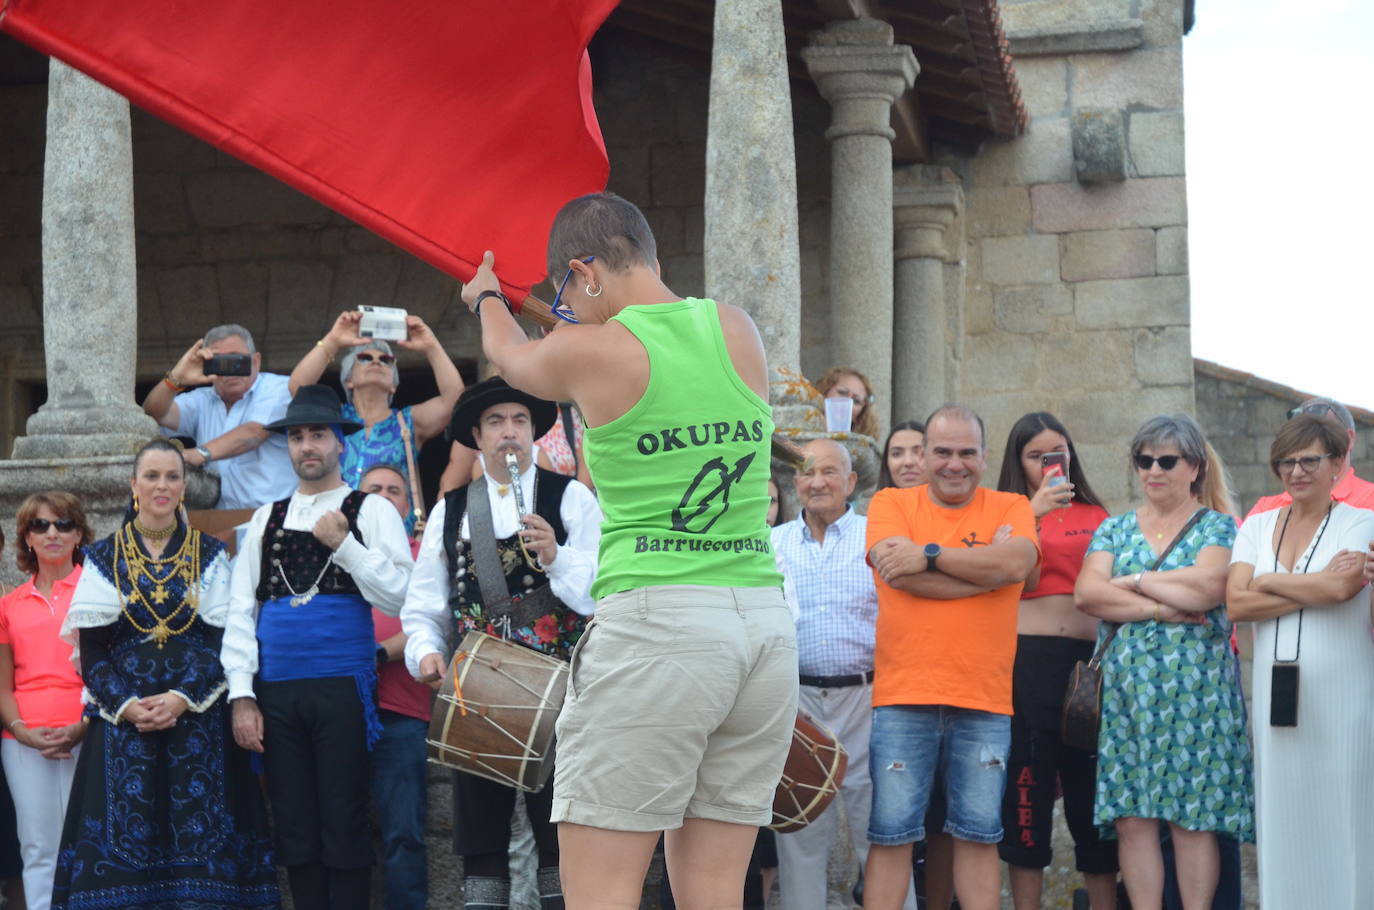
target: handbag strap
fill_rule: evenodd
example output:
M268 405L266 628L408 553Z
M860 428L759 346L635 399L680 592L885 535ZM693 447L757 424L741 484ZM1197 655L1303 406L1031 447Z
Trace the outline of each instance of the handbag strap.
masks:
M1196 510L1193 514L1147 571L1158 571L1173 550L1209 511L1205 506ZM1093 655L1088 665L1094 669L1098 668L1107 650L1122 625L1118 623L1111 623L1108 633Z
M406 458L408 477L410 488L413 512L416 520L416 534L422 532L426 520L411 433L403 409L397 413L401 437Z

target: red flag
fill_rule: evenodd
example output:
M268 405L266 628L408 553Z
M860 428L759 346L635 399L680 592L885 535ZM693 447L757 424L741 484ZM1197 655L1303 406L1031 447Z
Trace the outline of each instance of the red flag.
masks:
M408 0L402 4L359 0L0 0L0 29L108 85L138 105L302 191L463 281L472 277L485 249L494 249L508 295L520 302L545 275L545 244L556 210L571 197L605 188L608 161L591 101L591 74L585 46L617 0Z

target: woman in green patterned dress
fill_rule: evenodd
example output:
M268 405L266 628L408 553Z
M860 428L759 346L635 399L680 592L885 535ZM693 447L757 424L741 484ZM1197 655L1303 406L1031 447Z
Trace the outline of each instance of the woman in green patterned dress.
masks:
M1167 822L1175 845L1180 890L1185 910L1210 908L1218 877L1217 831L1254 841L1251 753L1235 656L1230 646L1231 625L1223 605L1228 564L1236 528L1221 466L1193 418L1179 414L1150 418L1138 431L1129 449L1146 501L1138 509L1106 520L1095 534L1075 589L1077 607L1102 620L1099 641L1113 623L1121 625L1103 660L1104 677L1094 818L1105 834L1118 836L1120 866L1133 908L1155 910L1161 906L1164 878L1158 821ZM1151 567L1199 510L1204 510L1157 571Z

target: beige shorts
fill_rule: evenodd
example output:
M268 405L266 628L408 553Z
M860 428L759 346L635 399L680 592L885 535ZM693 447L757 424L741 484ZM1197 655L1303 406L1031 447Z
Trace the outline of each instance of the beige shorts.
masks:
M682 585L642 588L604 597L572 655L568 695L557 723L556 774L551 820L614 830L653 831L679 827L686 816L755 826L771 822L771 805L790 745L797 707L798 674L794 622L779 589Z

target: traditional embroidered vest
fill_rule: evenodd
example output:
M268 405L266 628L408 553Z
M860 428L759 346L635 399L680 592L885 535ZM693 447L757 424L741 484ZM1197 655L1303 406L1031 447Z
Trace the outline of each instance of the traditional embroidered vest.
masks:
M329 561L333 552L317 539L310 530L290 530L283 527L290 501L288 497L274 503L264 530L259 581L255 596L261 603L273 598L290 596L292 591L303 592L309 589L327 562L328 567L319 583L319 593L361 595L355 582L340 566ZM340 506L340 510L348 520L350 531L361 543L365 543L356 521L366 493L351 491ZM283 572L290 584L289 589L282 579Z
M444 543L449 573L449 605L461 626L508 637L551 654L567 656L566 652L579 635L586 621L556 599L549 596L553 609L528 622L506 628L495 628L495 620L485 609L468 541L461 539L462 521L467 512L468 485L447 493L445 501ZM547 575L530 567L526 562L516 534L497 541L497 548L510 597L517 603L549 585ZM561 501L572 478L536 466L533 511L550 523L558 545L566 544L568 534L561 518Z

